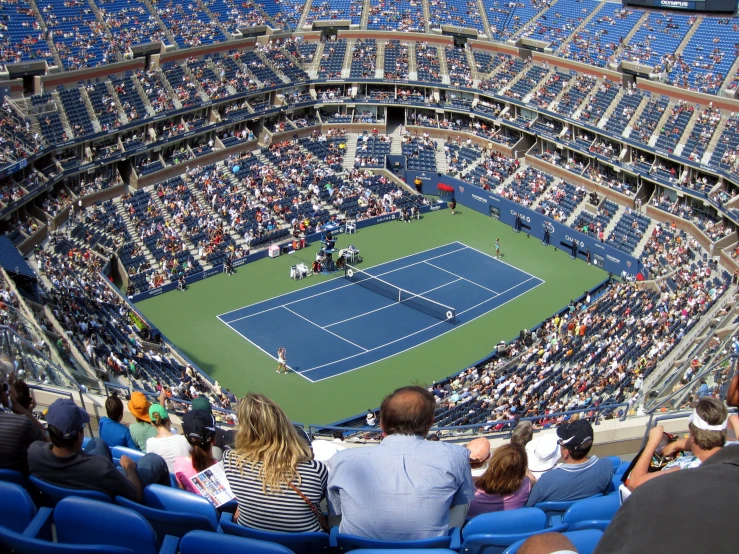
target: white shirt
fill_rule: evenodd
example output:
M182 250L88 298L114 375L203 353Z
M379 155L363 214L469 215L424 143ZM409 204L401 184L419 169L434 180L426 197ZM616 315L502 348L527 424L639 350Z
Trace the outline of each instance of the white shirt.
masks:
M191 447L186 438L182 435L174 435L164 438L150 437L146 442L146 452L160 455L166 462L169 470L172 474L174 471L174 462L176 457L183 456L190 456Z

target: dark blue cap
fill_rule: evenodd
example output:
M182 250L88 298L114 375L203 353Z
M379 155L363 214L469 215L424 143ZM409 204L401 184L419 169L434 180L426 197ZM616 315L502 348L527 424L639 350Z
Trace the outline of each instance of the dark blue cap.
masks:
M84 409L80 408L70 399L58 399L49 406L46 416L46 420L49 425L56 427L64 439L68 439L73 437L83 430L85 425L90 422L90 418L88 414Z

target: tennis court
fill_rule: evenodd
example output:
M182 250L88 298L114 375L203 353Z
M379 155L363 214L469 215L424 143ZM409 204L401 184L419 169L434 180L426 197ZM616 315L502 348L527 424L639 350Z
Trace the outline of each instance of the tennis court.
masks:
M462 243L456 242L391 261L377 266L354 268L333 279L220 315L217 319L274 359L279 347L286 347L288 367L308 380L316 382L340 375L401 353L456 329L543 284L543 280Z

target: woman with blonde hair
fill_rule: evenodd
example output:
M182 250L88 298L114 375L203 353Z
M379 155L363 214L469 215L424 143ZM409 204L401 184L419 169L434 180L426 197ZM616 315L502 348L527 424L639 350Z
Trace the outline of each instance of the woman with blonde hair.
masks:
M525 447L517 443L510 443L496 449L491 458L485 473L475 481L475 493L466 517L472 517L485 513L498 511L513 510L525 506L532 488L531 481L527 475L528 462Z
M279 532L320 532L325 522L317 506L325 496L328 471L324 464L314 460L308 443L302 439L282 409L269 398L261 394L249 393L238 402L237 415L239 423L235 436L235 447L225 453L223 463L227 478L238 503L238 523L251 528Z

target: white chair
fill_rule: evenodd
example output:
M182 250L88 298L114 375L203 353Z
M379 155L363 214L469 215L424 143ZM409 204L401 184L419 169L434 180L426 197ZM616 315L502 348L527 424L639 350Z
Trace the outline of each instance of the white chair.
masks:
M297 266L293 265L295 266L291 266L290 271L290 278L296 280L294 279L299 279L298 274Z
M347 221L345 229L346 234L355 234L357 229L356 226L356 221Z

